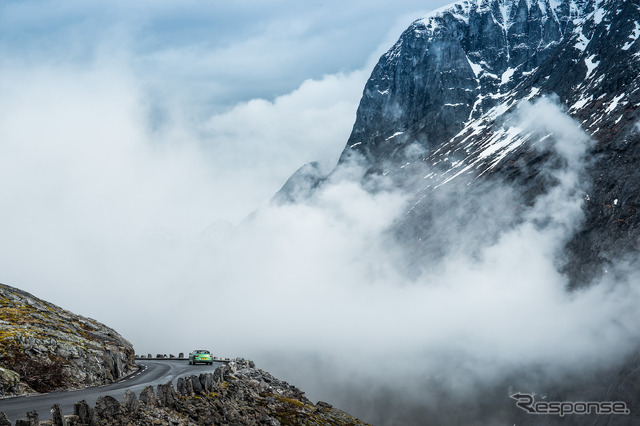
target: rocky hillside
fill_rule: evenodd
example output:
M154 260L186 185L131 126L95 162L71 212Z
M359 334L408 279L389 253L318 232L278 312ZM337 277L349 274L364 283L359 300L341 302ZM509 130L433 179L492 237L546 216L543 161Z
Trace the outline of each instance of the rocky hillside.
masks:
M139 396L128 390L121 402L109 396L100 397L93 408L82 401L75 404L74 413L65 416L58 405L52 408L52 423L57 426L68 425L136 425L167 424L188 426L195 425L314 425L366 425L360 421L324 402L311 403L299 389L255 367L253 362L239 359L218 368L214 372L180 378L176 387L171 383L157 386L156 391L149 385ZM25 415L17 424L39 424L40 418L33 412ZM0 425L11 424L0 412Z
M88 386L109 383L136 369L133 346L115 331L92 319L76 315L63 309L16 288L0 284L0 397L10 395L31 392L45 392L57 389Z

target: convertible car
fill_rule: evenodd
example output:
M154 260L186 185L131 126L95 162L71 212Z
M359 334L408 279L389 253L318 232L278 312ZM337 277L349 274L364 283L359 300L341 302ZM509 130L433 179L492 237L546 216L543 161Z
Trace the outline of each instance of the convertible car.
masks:
M198 363L202 363L213 364L213 358L211 354L208 350L195 350L189 354L189 364L194 365Z

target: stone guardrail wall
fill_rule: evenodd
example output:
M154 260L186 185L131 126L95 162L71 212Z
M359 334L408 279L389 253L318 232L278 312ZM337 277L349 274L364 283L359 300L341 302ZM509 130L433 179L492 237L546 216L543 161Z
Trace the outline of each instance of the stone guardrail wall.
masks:
M158 384L155 393L153 386L148 386L143 389L139 397L131 390L127 390L121 402L110 396L99 396L93 409L83 400L74 404L74 414L65 416L62 411L59 404L53 405L51 409L52 421L41 424L38 411L27 412L25 416L15 422L15 426L39 426L45 424L56 426L80 426L102 424L130 424L134 425L149 424L148 422L129 422L130 419L139 417L142 411L146 412L155 408L177 409L180 398L195 396L203 397L216 390L215 386L226 380L234 379L231 373L242 368L255 368L255 363L237 357L231 364L219 367L213 372L181 377L177 380L177 387L170 381L166 384ZM5 414L0 411L0 426L13 426ZM176 419L167 420L166 424L177 424ZM205 424L213 424L211 421Z
M184 356L184 353L179 353L177 357L173 354L156 354L155 357L150 354L144 355L140 355L136 354L135 357L136 360L154 359L177 360L187 360L190 358ZM231 362L231 358L226 357L220 357L214 356L213 359L214 362L222 362L226 363Z

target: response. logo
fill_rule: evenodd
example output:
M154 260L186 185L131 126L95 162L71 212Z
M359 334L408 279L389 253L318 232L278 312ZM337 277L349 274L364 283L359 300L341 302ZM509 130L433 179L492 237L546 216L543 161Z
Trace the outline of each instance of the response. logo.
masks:
M626 415L630 414L625 401L590 401L586 402L580 401L576 402L566 401L535 401L533 394L520 393L510 394L510 398L517 400L516 405L521 409L531 414L550 415L557 415L561 417L572 414L590 414L607 415L611 414Z

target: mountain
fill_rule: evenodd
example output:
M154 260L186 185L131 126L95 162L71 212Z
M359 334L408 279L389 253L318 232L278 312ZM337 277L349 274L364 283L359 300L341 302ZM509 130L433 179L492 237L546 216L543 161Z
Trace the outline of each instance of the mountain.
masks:
M438 10L412 23L391 49L380 58L364 88L352 131L333 174L323 177L307 166L292 177L278 195L278 202L297 202L311 196L334 177L357 164L362 172L355 177L371 192L393 187L409 195L407 211L392 227L393 238L404 248L405 272L412 278L433 270L442 260L460 252L474 259L481 257L481 250L497 242L506 230L524 223L555 236L559 250L553 252L556 268L567 277L567 295L587 289L604 279L629 283L625 270L636 268L640 228L640 0L464 0ZM638 420L639 360L638 351L618 362L572 376L529 387L552 389L549 394L561 399L610 401L614 397L632 404L630 417L601 416L553 418L505 411L504 417L476 418L489 412L498 413L497 401L504 397L508 385L524 382L512 377L494 388L482 390L466 413L439 419L430 409L402 406L438 424L497 424L495 419L512 424L585 424L635 424ZM452 399L440 404L440 412L459 410L460 403Z
M640 7L638 1L586 0L466 0L441 9L412 23L390 50L381 57L364 88L353 129L333 175L355 160L366 171L362 177L371 188L372 177L381 177L414 193L414 206L445 183L454 188L455 181L474 180L474 185L465 191L482 195L491 179L518 186L522 205L529 205L552 184L542 167L559 159L548 150L532 149L542 139L557 140L558 130L549 128L549 118L523 126L513 120L522 103L551 99L559 108L558 113L573 118L587 137L594 142L587 153L584 180L584 222L566 244L563 271L569 275L571 288L587 286L619 259L638 250L640 193L640 177L635 166L640 156L640 89ZM396 227L402 241L422 239L408 251L417 270L444 253L435 253L433 237L427 239L435 205L412 208L407 220ZM291 177L275 198L279 202L294 202L308 197L328 179L308 164Z
M365 158L369 173L386 173L400 186L415 180L429 164L428 178L417 196L418 200L443 182L453 179L498 176L522 186L520 192L529 196L524 203L531 203L544 187L538 163L550 154L534 151L530 148L541 136L535 132L520 131L508 120L521 101L552 96L595 142L588 155L591 159L586 178L594 184L586 197L584 225L566 245L567 261L563 268L571 277L571 287L586 285L616 259L637 249L640 199L638 174L634 166L639 158L640 80L640 9L637 1L604 1L472 0L458 3L414 22L378 63L365 87L353 129L339 163L344 163L355 154ZM414 209L414 223L424 219L419 209Z
M76 315L19 289L0 284L0 397L31 392L48 392L53 390L110 383L136 370L133 346L114 330L92 319Z

